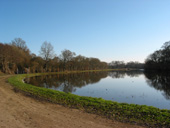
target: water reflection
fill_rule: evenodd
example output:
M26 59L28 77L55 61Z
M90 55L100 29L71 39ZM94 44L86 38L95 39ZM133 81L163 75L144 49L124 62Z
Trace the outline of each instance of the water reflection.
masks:
M71 92L75 92L77 87L80 88L86 85L96 83L100 81L103 78L107 77L107 72L87 72L83 73L77 73L67 74L49 75L34 77L25 79L26 83L30 83L36 86L45 87L45 88L49 88L66 92L66 93Z
M116 71L108 72L108 76L112 77L113 78L124 78L125 76L134 77L138 77L138 76L143 74L143 71L139 70L134 70L130 71Z
M29 78L28 77L25 81L34 85L37 86L48 88L56 90L63 91L67 93L69 92L77 95L84 96L101 97L104 99L108 100L112 100L123 103L130 103L153 106L163 109L170 109L170 74L150 73L145 72L141 71L114 71L112 72L91 72L77 73L67 74L47 75L35 77Z
M113 71L115 72L92 72L78 73L54 75L49 75L33 77L25 79L25 82L37 86L41 87L50 88L56 90L58 90L66 92L66 93L71 92L71 93L76 91L76 88L80 88L87 85L96 83L100 81L100 80L109 76L113 78L124 78L125 76L136 77L144 73L141 71L126 71L128 72L122 71L117 72Z
M148 80L146 80L149 86L153 87L157 90L159 90L163 92L163 96L167 99L170 100L170 73L166 73L150 72L146 72L144 73L147 79Z

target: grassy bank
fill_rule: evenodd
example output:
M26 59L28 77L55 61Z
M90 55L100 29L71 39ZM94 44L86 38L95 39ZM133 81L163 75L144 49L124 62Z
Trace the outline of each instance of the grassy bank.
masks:
M119 103L111 101L108 101L101 98L94 98L90 97L78 96L73 94L67 93L62 92L44 88L37 87L29 84L23 83L22 80L26 77L36 76L41 75L45 75L50 74L48 73L45 73L41 74L31 74L17 75L9 78L8 80L15 88L16 89L24 93L37 98L60 104L66 106L85 110L87 112L98 114L106 117L112 119L114 119L125 122L138 123L138 124L150 126L155 127L170 127L170 110L163 110L153 107L142 105L129 104L123 103ZM56 74L58 73L49 73L51 74ZM70 72L64 72L67 73L72 73ZM83 71L86 72L88 71Z

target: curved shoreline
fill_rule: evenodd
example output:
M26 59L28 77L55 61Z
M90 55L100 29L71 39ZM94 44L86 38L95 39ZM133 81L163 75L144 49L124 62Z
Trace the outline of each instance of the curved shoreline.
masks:
M36 87L32 85L21 82L24 77L28 77L40 75L56 74L58 73L46 73L42 74L31 74L19 75L12 77L8 80L16 89L28 94L34 97L52 102L66 106L85 110L86 112L93 113L104 116L111 119L115 119L119 121L134 123L144 125L164 127L169 127L170 125L170 110L160 109L157 108L144 105L137 105L133 104L119 103L111 101L109 101L99 98L95 98L89 97L79 96L72 94L67 94L63 92L56 91L49 89Z
M79 128L77 127L86 128L118 128L125 128L123 127L132 128L143 128L143 127L135 125L131 125L127 123L121 123L117 121L113 120L113 121L94 114L87 113L81 110L64 107L60 105L42 101L26 96L21 93L17 93L13 90L14 88L8 82L7 84L7 80L10 76L4 75L6 76L0 76L0 100L1 98L0 106L0 127L3 128Z

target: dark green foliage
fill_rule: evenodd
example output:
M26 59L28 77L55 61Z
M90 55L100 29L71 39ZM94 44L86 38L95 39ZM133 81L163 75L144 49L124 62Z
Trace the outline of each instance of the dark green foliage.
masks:
M43 74L38 74L20 75L14 76L10 78L8 80L16 89L21 91L34 97L38 98L63 105L65 106L82 109L88 112L98 114L106 117L112 119L114 119L125 122L137 123L142 125L146 125L154 127L169 127L170 125L170 110L167 110L163 109L163 110L153 107L144 105L140 105L123 103L119 103L111 101L108 101L101 98L96 98L80 96L75 95L70 93L66 93L49 89L37 87L29 84L24 83L22 80L26 77L36 76L41 75L48 75L45 73ZM54 74L56 73L51 73Z
M156 70L163 71L161 70L166 71L170 71L170 40L169 42L165 42L161 49L156 51L147 57L147 58L145 62L145 69L148 70Z

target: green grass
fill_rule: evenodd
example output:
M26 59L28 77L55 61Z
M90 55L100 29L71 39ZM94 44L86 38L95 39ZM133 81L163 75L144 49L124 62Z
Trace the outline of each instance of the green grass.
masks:
M41 75L45 75L50 74L48 73L44 73L42 74L30 74L18 75L11 77L8 79L9 83L13 85L16 89L24 93L34 97L37 98L66 106L85 110L86 112L93 113L104 116L111 119L115 119L119 121L126 122L135 123L148 126L155 127L170 127L170 110L160 109L153 107L144 105L140 105L123 103L119 103L102 99L103 98L97 98L80 96L69 93L66 93L49 89L34 86L29 84L23 83L23 81L22 81L25 77L29 77ZM51 74L56 74L58 73L49 73ZM66 73L70 73L72 72L68 72Z

